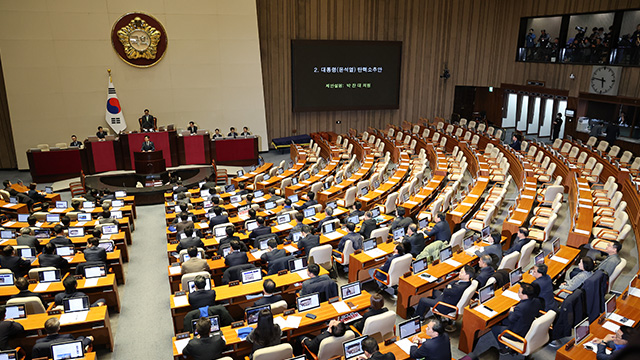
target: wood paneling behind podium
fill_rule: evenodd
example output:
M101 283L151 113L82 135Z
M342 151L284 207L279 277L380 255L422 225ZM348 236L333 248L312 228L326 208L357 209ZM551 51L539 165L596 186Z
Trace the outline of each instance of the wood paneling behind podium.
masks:
M351 126L361 131L368 126L381 127L388 123L400 124L402 120L415 120L420 117L449 116L453 110L454 85L490 86L499 87L501 83L523 84L529 79L546 81L547 87L569 90L571 96L577 96L579 91L587 91L592 66L520 63L515 61L515 57L520 17L609 10L637 7L637 0L548 0L526 1L476 0L257 0L258 19L267 123L269 138L290 136L295 128L299 134L321 131L346 132ZM403 41L403 53L399 110L314 112L292 113L290 39L381 40ZM619 95L640 98L640 69L625 68ZM446 82L439 78L446 63L452 75ZM569 80L570 73L576 74L576 80ZM342 125L335 124L335 120L342 120Z
M4 84L4 75L2 69L2 64L0 58L0 169L17 168L17 160L14 145L8 104L7 99L6 90Z

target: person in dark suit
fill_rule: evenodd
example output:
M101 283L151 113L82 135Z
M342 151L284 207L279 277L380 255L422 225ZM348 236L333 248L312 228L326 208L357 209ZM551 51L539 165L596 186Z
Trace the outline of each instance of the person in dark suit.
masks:
M40 294L33 292L29 290L29 283L27 279L23 277L19 277L15 280L15 284L14 284L19 291L19 293L11 296L11 299L15 298L32 297L36 297L40 299L46 310L47 304L42 298Z
M29 189L26 194L35 202L42 202L46 201L46 196L41 193L41 192L37 190L37 185L36 183L32 183L29 185Z
M629 345L629 342L632 338L637 337L637 330L631 327L622 325L614 334L608 334L602 339L598 338L594 338L590 341L597 345L597 350L596 359L599 360L626 359L631 357L624 357L621 351ZM607 355L607 348L614 349Z
M107 254L105 249L99 246L99 238L93 237L88 239L87 246L84 252L85 260L88 262L101 262L106 264L107 260Z
M0 257L0 263L3 268L11 270L16 277L20 277L26 275L31 266L30 262L16 255L16 253L12 245L6 245L2 250L2 254Z
M390 268L391 262L396 258L404 255L404 246L400 244L396 246L394 250L387 258L387 259L383 265L380 269L383 273L388 273ZM384 281L388 280L387 279L385 275L378 272L376 272L376 280ZM379 285L384 285L381 283L379 283Z
M76 298L78 297L87 296L86 294L77 290L77 279L73 276L68 276L64 278L63 283L65 290L64 292L56 294L54 297L55 306L63 305L63 301L66 299ZM91 305L92 307L104 305L106 303L104 299L99 299Z
M361 210L362 208L362 203L358 201L355 201L351 207L351 211L349 215L349 216L353 216L356 215L359 217L365 216L364 215L365 212Z
M417 359L425 358L431 360L451 360L451 348L449 336L445 331L444 326L441 321L434 317L428 320L425 332L429 339L420 338L416 333L411 340L414 345L410 347L410 358Z
M553 310L557 308L557 303L554 298L553 285L553 281L547 273L548 268L546 264L543 263L534 265L531 273L535 280L531 283L538 286L539 290L539 298L544 299L544 310L546 311Z
M562 113L557 113L556 117L553 121L553 130L551 138L551 140L555 140L555 139L559 138L559 136L563 121L562 117Z
M431 231L427 232L427 237L434 237L434 240L439 240L448 243L451 238L451 230L449 224L446 220L446 215L443 213L438 213L434 220L435 224Z
M269 251L262 254L260 258L261 258L261 260L268 263L276 259L283 257L285 257L287 254L286 250L277 248L278 244L276 239L271 239L267 241L267 243Z
M479 248L481 249L476 250L475 254L480 258L484 255L488 255L492 254L496 255L500 262L503 256L502 251L502 247L500 243L495 241L496 240L493 235L486 240L490 245Z
M231 225L230 225L225 228L226 235L228 235L224 238L220 240L220 245L219 247L225 244L230 244L233 240L237 241L240 245L240 251L245 252L249 250L245 242L241 241L239 237L234 235L235 233L235 229L236 228ZM223 255L220 252L219 255Z
M531 239L528 238L529 230L526 228L520 227L518 231L515 239L511 245L511 247L507 250L504 253L505 256L510 254L516 251L521 252L522 247L528 243Z
M521 141L518 135L516 134L514 134L512 138L512 142L509 146L515 150L520 151L521 149Z
M144 115L139 119L140 121L141 130L146 131L155 129L155 121L157 120L154 116L149 114L149 110L145 108L144 113Z
M301 211L307 208L308 207L313 206L317 204L317 202L315 199L315 193L314 193L310 191L310 192L307 193L308 200L302 205L298 206L293 205L295 209Z
M216 214L210 218L209 225L210 229L212 229L216 225L224 224L229 222L228 216L227 215L223 215L223 211L222 207L218 206L213 207L213 212Z
M377 224L376 221L371 217L373 217L371 211L366 211L364 215L364 220L361 226L360 231L359 233L366 239L370 238L371 232L377 228Z
M200 237L194 235L194 231L191 227L184 230L185 238L181 239L176 248L176 252L180 253L179 252L184 249L188 249L189 247L194 246L198 248L204 248L205 246Z
M230 267L235 265L248 264L248 258L246 252L241 252L240 249L241 247L239 241L231 241L230 245L232 249L231 253L229 253L225 259L225 266Z
M249 193L248 189L247 191L246 188L246 184L243 182L242 182L238 184L238 189L235 194L236 195L245 195Z
M92 335L85 337L81 336L76 339L72 334L59 334L60 326L60 322L58 318L52 317L45 322L44 326L47 336L37 340L32 350L32 358L41 358L39 357L51 358L52 356L50 349L51 345L75 340L81 340L86 352L93 339Z
M313 229L308 225L303 225L301 232L301 237L297 244L299 251L304 251L308 257L311 249L319 245L320 237L311 233Z
M97 129L96 137L97 137L101 140L105 139L108 134L106 130L104 130L102 126L99 126Z
M271 279L266 279L263 283L263 297L262 297L254 302L254 306L259 306L276 303L277 302L283 300L282 296L279 294L274 294L276 291L276 286L275 282Z
M34 235L33 229L29 227L25 227L20 230L21 235L16 238L17 245L26 246L30 247L35 248L37 252L40 252L42 248L38 240Z
M223 138L224 136L220 133L220 129L216 128L214 131L214 135L213 133L212 137L215 141L216 138Z
M364 354L367 359L378 360L395 360L395 355L392 353L380 353L379 346L374 337L368 336L362 342L362 347Z
M211 281L210 280L201 275L197 275L194 280L194 284L196 290L188 295L188 300L192 310L198 309L202 307L215 305L216 293L214 289L206 290L207 281Z
M620 130L618 125L616 121L612 121L606 126L605 133L606 131L605 139L609 144L609 146L614 146L615 142L620 135Z
M194 229L194 222L189 220L189 214L187 213L181 213L179 216L180 220L175 226L176 230L176 234L178 235L182 233L188 228Z
M254 352L260 349L280 344L281 343L282 331L279 325L274 323L272 312L268 309L262 309L258 315L258 321L256 326L247 337L246 340L252 344L252 351L249 358L252 358Z
M68 271L69 265L67 260L61 256L56 254L55 253L56 245L49 243L45 245L42 254L38 256L38 260L41 267L54 267L64 272Z
M19 323L9 320L5 319L6 312L6 308L4 305L0 305L0 350L12 350L14 347L9 346L9 342L10 338L16 337L24 332L24 327Z
M495 271L493 267L491 256L486 254L480 258L479 262L479 266L480 270L476 278L478 282L478 288L484 287L488 279L493 275Z
M232 127L231 126L230 131L227 136L227 137L231 137L236 138L238 135L237 131L236 131L235 127Z
M344 251L345 244L347 240L351 240L354 251L355 250L361 249L363 245L363 238L360 234L355 232L355 224L351 223L347 223L345 226L348 232L348 233L341 238L339 242L337 250L340 252Z
M290 211L293 209L291 200L287 198L288 199L285 199L283 207L277 214L278 215L282 214L282 213Z
M270 226L265 226L265 218L259 215L256 219L257 224L258 222L258 227L253 230L249 235L249 238L253 240L257 237L261 235L269 234L273 231L272 230Z
M198 130L198 128L193 121L190 121L189 123L189 127L187 129L190 133L191 134L196 134Z
M296 225L292 228L287 236L287 240L291 240L293 239L293 235L294 233L302 231L302 227L304 226L303 222L304 218L304 214L301 212L297 212L295 215ZM287 200L291 201L288 199L287 199Z
M326 207L325 210L325 217L321 220L320 220L316 229L316 232L322 232L322 227L324 223L335 219L335 217L333 217L333 208L330 207Z
M423 320L433 315L432 308L439 302L444 302L455 307L460 300L464 292L470 285L475 273L474 269L469 265L465 265L460 271L459 276L459 280L454 282L449 285L442 291L435 290L432 295L432 297L421 298L418 304L416 312L421 318ZM437 310L444 314L451 312L450 308L440 305Z
M142 144L141 148L141 152L150 152L155 151L155 146L153 142L149 140L151 139L150 138L147 134L144 138L144 142Z
M335 337L343 337L347 329L344 323L340 321L336 320L331 320L329 323L328 328L317 336L312 339L305 337L301 341L306 347L310 352L317 355L319 351L320 345L323 340L332 336Z
M366 320L370 317L379 315L389 310L384 306L384 299L381 294L375 294L371 295L370 300L370 308L362 316L362 318L357 321L353 326L361 333L363 330Z
M239 135L244 136L249 136L251 135L251 131L250 133L248 127L244 126L246 127L243 127L243 132Z
M403 242L403 246L405 246L405 252L410 252L414 258L418 256L423 250L426 244L425 239L423 234L418 232L417 225L413 223L408 226L407 233Z
M56 234L56 237L50 240L50 243L52 243L56 246L73 246L73 244L71 240L64 235L64 227L60 224L56 224L53 229L55 234Z
M395 213L396 211L396 217L393 221L391 225L391 231L392 231L399 228L404 228L406 232L408 226L412 223L412 219L408 217L404 217L405 215L405 209L402 207L397 207Z
M176 187L177 186L173 191L173 193L180 193L187 192L189 189L183 185L183 184L182 180L178 180L176 183Z
M307 270L308 276L309 274L309 278L302 283L302 287L300 291L300 296L306 295L311 293L310 288L313 284L331 279L327 274L319 275L320 271L319 265L313 263L308 265Z
M69 146L72 147L80 147L82 146L82 142L78 141L78 140L76 135L72 135L71 138L72 140Z
M183 350L183 355L188 356L195 360L211 360L220 358L226 345L225 341L220 334L210 335L211 323L209 319L205 317L201 317L196 323L196 332L199 334L190 340Z

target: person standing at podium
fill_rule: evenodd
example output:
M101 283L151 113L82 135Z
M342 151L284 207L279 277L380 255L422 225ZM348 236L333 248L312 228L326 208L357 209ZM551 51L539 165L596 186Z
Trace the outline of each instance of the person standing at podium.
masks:
M152 115L149 114L149 110L145 108L144 113L144 115L139 119L140 121L141 130L146 131L150 131L155 130L155 124L156 118Z
M149 137L148 135L144 137L144 141L141 148L141 152L150 152L155 151L155 147L153 142L151 142Z
M199 128L195 125L194 121L190 121L189 123L189 127L187 129L190 133L191 134L196 134L198 129Z

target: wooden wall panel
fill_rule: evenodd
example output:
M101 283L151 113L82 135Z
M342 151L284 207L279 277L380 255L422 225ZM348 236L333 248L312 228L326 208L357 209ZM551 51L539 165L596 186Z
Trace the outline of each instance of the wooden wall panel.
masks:
M546 81L546 87L569 90L570 96L577 96L580 91L587 91L592 66L521 63L515 61L515 55L520 17L633 8L638 7L638 0L547 0L525 1L486 0L256 0L269 138L324 131L346 132L350 127L363 131L367 126L382 127L389 123L398 125L404 120L414 121L420 117L432 118L439 115L448 118L452 111L455 85L499 87L501 83L523 84L530 79ZM290 39L375 40L403 41L400 99L400 110L312 112L292 113ZM625 68L619 92L621 96L640 97L640 68ZM446 82L439 78L446 64L452 75ZM568 79L571 72L577 76L575 80Z

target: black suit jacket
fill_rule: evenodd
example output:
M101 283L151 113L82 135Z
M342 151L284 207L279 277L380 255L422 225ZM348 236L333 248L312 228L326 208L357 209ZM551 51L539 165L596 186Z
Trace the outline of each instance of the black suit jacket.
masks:
M483 268L482 267L477 277L476 278L479 284L479 288L483 287L486 283L489 278L494 274L495 270L490 266L487 266Z
M317 232L321 232L322 230L322 226L325 222L330 221L335 219L335 217L331 216L326 216L324 219L320 220L316 229Z
M214 226L226 223L230 223L229 222L228 216L224 215L219 215L221 216L215 216L210 219L209 224L209 226L212 230Z
M154 123L154 119L153 115L149 114L147 115L143 115L141 118L141 127L144 129L154 129L155 125Z
M386 354L381 353L378 351L371 355L370 360L394 360L396 359L394 354L392 353L384 353Z
M59 235L49 241L52 243L56 246L73 246L73 245L72 241L68 238L64 236L60 235Z
M63 300L66 299L76 298L79 297L86 296L86 294L82 292L77 291L73 293L62 292L55 295L54 300L56 306L61 305L63 304Z
M450 340L448 334L445 333L434 338L425 340L420 346L411 346L410 351L410 357L415 359L426 358L430 360L451 360L451 353Z
M263 296L263 297L255 301L254 306L269 305L277 302L283 300L282 296L278 294L274 295L268 296Z
M10 299L16 298L31 297L38 297L41 301L46 310L47 307L46 302L42 299L41 295L37 293L35 293L29 290L21 290L18 294L14 295L11 296Z
M282 249L274 249L274 250L266 252L261 255L261 260L268 262L272 261L273 260L287 256L286 250Z
M333 336L331 333L326 330L324 330L324 331L314 338L312 339L305 339L305 344L311 353L318 354L319 348L322 341L326 338Z
M299 210L303 210L306 209L306 208L317 204L317 202L314 198L314 200L309 200L304 203L303 204L303 205L295 207L295 208Z
M360 231L359 233L366 239L370 238L371 232L377 228L377 224L375 220L374 219L364 220L361 226ZM385 240L387 239L382 239Z
M38 260L41 267L54 267L58 269L65 269L69 267L68 261L64 258L58 255L54 254L42 254L38 256Z
M540 298L544 300L544 307L545 311L552 310L557 308L557 304L554 298L553 285L552 280L548 275L544 275L537 279L532 282L532 284L537 284L540 289L539 299Z
M31 266L30 262L25 260L18 256L6 256L2 255L0 258L0 264L2 268L9 269L13 272L16 277L23 276L27 273Z
M416 257L421 253L425 246L425 239L422 233L416 233L409 237L406 241L406 243L410 244L410 253L414 256L412 257Z
M430 237L434 236L435 240L439 240L443 241L447 243L450 241L451 236L451 232L450 227L447 221L441 221L436 223L432 229L426 235Z
M254 239L259 236L272 233L271 227L263 225L260 225L259 227L255 229L250 233L249 238Z
M308 255L311 249L319 245L320 236L316 235L309 234L304 238L299 240L297 246L300 251L305 251L308 257Z
M226 344L220 335L215 335L205 338L195 338L190 340L183 350L183 355L187 355L196 360L211 360L220 358L224 349Z
M391 229L392 231L398 228L403 228L406 230L411 223L413 222L411 218L407 217L403 217L401 218L395 218L393 222L392 221Z
M10 350L14 347L10 347L8 343L10 338L12 338L22 333L24 329L22 325L16 322L12 321L0 321L0 350Z
M247 264L248 264L248 257L246 253L237 251L231 251L233 252L229 253L225 259L225 264L227 267L231 267L236 265Z
M190 126L186 129L192 134L193 134L197 133L198 127L194 125L195 126Z
M35 248L37 252L40 252L42 247L36 237L31 235L21 235L16 238L17 244L18 245L22 245L26 246L33 247Z
M525 336L539 312L541 308L539 300L535 299L525 299L520 302L509 314L508 318L503 321L503 324L507 326L511 331L523 337Z
M448 304L455 306L460 300L464 292L469 286L472 283L469 281L463 281L459 280L451 284L451 286L444 289L440 300ZM445 314L449 313L453 309L443 306L439 306L437 310Z
M106 264L107 260L107 254L105 249L100 247L89 247L84 250L85 261L90 262L101 262Z
M156 151L154 143L151 141L147 142L143 142L141 147L141 151Z
M204 249L204 244L200 238L199 237L195 237L191 237L185 238L181 240L180 241L175 250L179 253L182 249L187 249L191 246L196 246L196 247Z
M510 248L506 251L504 253L505 256L512 253L516 251L521 252L522 247L527 244L530 240L529 238L520 239L516 237L513 243Z
M54 334L52 335L48 335L47 337L36 340L36 343L33 348L32 353L32 358L36 358L43 357L51 358L50 346L54 344L76 340L71 334ZM76 339L78 340L82 340L83 345L85 347L91 343L91 340L82 336L81 336Z
M198 309L205 306L211 306L215 305L216 294L215 290L198 290L193 292L188 295L188 300L190 305L193 310Z

